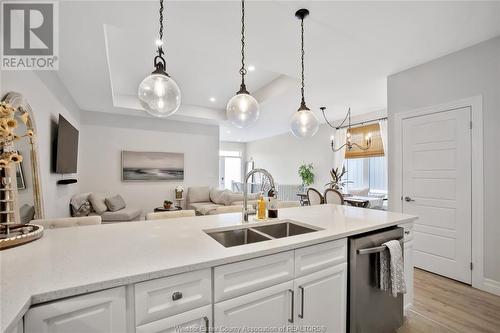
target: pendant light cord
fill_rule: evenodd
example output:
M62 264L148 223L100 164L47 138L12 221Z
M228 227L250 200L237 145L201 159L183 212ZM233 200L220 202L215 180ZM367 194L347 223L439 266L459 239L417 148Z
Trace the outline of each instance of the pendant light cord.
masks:
M245 80L245 76L247 73L247 71L245 67L245 1L243 0L241 2L241 16L242 14L241 21L241 67L239 71L239 72L241 76L241 82L240 91L238 92L245 93L249 93L246 91Z
M162 44L158 45L158 53L161 58L164 53L163 48L163 35L164 25L163 23L164 19L163 15L164 7L163 0L160 0L159 19L159 40L161 43Z
M159 40L162 41L163 39L163 11L164 9L163 0L160 0L159 18L159 24L160 22L159 29Z
M305 72L304 65L304 57L305 53L304 48L304 20L302 17L301 22L301 72L301 97L302 95L301 107L304 106L305 108L305 99L304 95L305 85L304 80L305 82L304 70Z

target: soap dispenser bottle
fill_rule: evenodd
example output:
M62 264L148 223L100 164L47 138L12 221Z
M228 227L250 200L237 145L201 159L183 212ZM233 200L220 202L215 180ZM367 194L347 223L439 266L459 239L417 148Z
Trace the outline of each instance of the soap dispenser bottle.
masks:
M268 212L268 218L273 219L279 218L278 217L278 202L276 198L276 197L273 196L268 198L268 208L267 206Z
M257 205L258 209L257 210L257 218L260 219L265 219L266 215L266 204L262 194L262 192L259 196L258 202Z

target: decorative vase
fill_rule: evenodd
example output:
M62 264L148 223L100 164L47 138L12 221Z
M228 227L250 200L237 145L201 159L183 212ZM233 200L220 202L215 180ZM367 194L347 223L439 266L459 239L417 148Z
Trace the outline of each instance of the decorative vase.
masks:
M177 190L176 188L175 193L175 198L178 199L182 199L183 193L183 191L181 190Z

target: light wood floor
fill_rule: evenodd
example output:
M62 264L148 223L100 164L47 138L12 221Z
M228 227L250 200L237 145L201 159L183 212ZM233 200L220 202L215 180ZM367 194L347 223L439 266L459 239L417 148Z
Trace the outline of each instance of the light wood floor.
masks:
M407 315L404 326L399 329L397 333L421 333L434 332L441 333L458 332L463 333L483 332L500 333L500 297L473 288L465 284L421 270L415 268L414 279L414 286L415 290L414 305Z

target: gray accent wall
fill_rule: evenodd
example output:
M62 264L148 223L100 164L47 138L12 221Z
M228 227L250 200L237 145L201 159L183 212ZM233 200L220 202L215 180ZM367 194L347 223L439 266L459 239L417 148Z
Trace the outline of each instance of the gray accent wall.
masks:
M389 117L399 112L440 104L479 95L483 96L484 152L484 277L494 281L500 286L500 221L498 207L500 188L500 46L500 36L429 62L395 74L388 77L388 113ZM389 163L389 189L395 180ZM389 130L389 142L396 140L394 132ZM401 158L391 153L390 159Z

